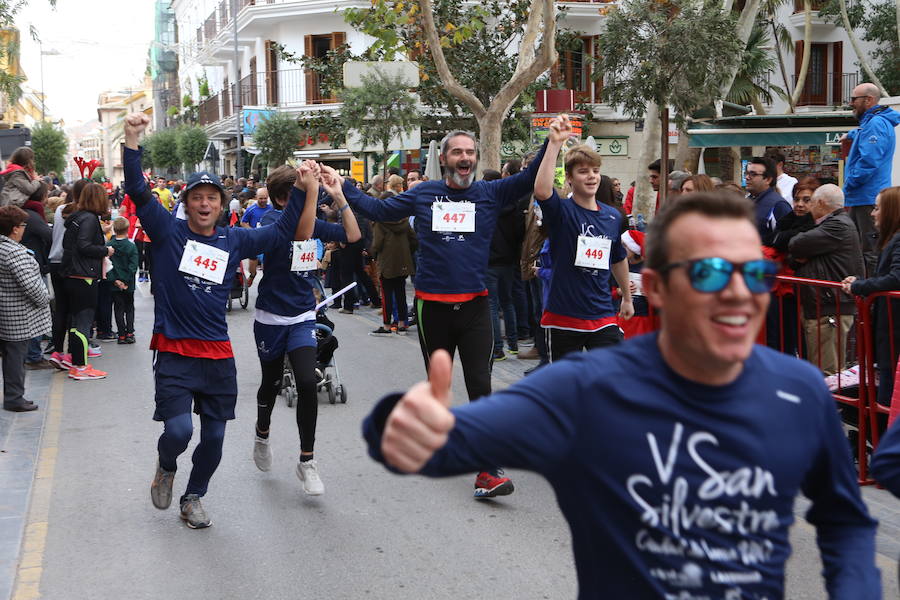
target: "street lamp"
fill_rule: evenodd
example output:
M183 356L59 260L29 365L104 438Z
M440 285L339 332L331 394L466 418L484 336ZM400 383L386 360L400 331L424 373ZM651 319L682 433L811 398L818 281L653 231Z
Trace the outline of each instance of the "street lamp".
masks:
M42 122L46 121L45 114L45 102L44 87L43 64L43 55L52 56L57 56L62 54L57 50L52 48L44 51L42 46L42 42L38 39L41 57L40 61L41 81L41 96Z

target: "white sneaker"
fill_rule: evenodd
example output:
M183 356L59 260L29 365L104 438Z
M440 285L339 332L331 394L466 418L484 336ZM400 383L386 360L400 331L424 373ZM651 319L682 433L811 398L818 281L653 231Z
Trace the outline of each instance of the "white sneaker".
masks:
M297 476L303 484L304 492L309 495L322 495L325 489L318 472L315 459L307 461L298 461L296 472Z
M273 457L270 445L270 440L267 438L262 438L257 435L255 437L253 452L253 459L258 469L265 472L271 469Z

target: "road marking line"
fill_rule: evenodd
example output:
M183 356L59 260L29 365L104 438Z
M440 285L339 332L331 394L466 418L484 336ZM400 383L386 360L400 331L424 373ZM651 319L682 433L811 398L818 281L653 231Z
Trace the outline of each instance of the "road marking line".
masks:
M52 378L46 419L32 489L29 509L23 538L22 549L11 600L35 600L41 597L40 590L48 527L50 502L58 449L58 445L63 406L63 388L66 378L61 372Z

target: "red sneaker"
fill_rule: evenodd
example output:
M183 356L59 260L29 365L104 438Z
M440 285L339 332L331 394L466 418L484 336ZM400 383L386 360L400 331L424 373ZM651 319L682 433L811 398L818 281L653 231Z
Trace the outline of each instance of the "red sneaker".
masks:
M481 472L476 476L474 497L478 499L491 498L498 496L510 495L514 490L514 485L508 477L503 477L503 470L497 469L495 473L485 472Z
M86 365L83 367L73 367L69 369L68 377L77 380L89 380L102 379L107 377L107 373L105 372L94 369L91 365Z

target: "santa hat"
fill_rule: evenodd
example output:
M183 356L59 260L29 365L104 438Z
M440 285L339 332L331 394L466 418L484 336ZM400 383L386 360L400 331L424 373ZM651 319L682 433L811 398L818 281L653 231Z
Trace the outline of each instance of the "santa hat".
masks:
M642 257L644 253L644 233L636 230L626 230L621 236L621 242L630 251Z

